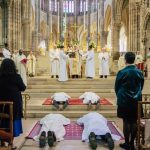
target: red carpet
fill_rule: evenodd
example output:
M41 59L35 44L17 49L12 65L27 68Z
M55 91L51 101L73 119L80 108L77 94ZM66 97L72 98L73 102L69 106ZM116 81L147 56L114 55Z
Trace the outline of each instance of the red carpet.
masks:
M70 124L66 126L65 125L66 133L66 134L64 138L66 140L81 140L83 130L83 126L81 126L77 124L75 123L77 122L71 122L71 124ZM108 126L111 131L111 133L117 135L121 137L121 141L122 140L125 138L122 135L122 134L118 128L115 124L114 122L109 121L108 124ZM41 124L40 126L39 122L37 122L27 137L29 139L33 139L33 137L39 134L41 128Z
M69 100L69 105L84 105L86 104L83 104L83 100L78 98L72 98L70 99ZM104 98L100 100L100 105L113 105L108 99ZM52 105L52 99L51 98L47 98L43 103L42 105Z

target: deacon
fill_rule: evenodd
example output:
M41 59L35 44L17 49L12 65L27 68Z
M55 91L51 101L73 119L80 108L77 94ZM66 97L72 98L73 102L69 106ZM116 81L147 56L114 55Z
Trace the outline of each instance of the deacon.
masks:
M21 49L20 48L19 53L17 57L17 66L18 72L22 78L23 81L26 86L27 86L27 82L26 71L26 67L27 61L26 57L23 53L23 50Z
M114 148L114 141L112 139L119 140L121 138L117 136L118 135L111 135L111 132L109 128L108 127L107 123L107 119L105 118L100 114L96 112L92 112L90 113L89 113L78 119L77 122L80 125L84 125L84 129L82 135L82 141L84 142L86 141L90 143L91 148L95 150L97 147L97 138L98 136L102 138L101 139L105 140L107 142L109 149L109 150L113 150ZM112 136L113 136L113 139L112 138Z
M138 69L140 69L142 72L144 70L144 66L143 61L144 60L142 55L141 55L140 51L137 51L136 58L135 59L135 63Z
M110 74L109 71L109 54L110 53L106 52L106 48L102 48L102 52L100 52L98 57L99 61L99 72L100 78L104 78L102 77L108 78L106 77Z
M68 58L68 54L67 56L64 51L64 47L62 44L60 47L59 57L60 61L59 74L59 76L58 81L62 81L63 82L68 80L67 68L66 63Z
M65 140L64 139L64 137L66 133L65 127L63 126L70 124L70 119L67 118L60 114L49 114L47 115L43 118L40 120L40 124L42 125L40 132L37 136L34 137L34 140L39 141L39 146L42 148L46 146L46 142L47 140L48 144L50 147L54 145L55 140L59 141ZM50 136L53 135L50 133L54 133L56 135L54 136ZM55 136L56 136L56 140L55 137Z
M122 53L120 53L120 56L118 62L118 70L119 70L123 69L126 65L125 66L125 61L124 54Z
M59 79L59 51L56 46L55 44L54 49L50 50L49 54L51 61L51 69L50 74L51 72L51 78L54 78L55 75L57 79L58 77Z
M27 58L27 66L28 74L30 77L34 77L35 75L35 68L36 62L36 58L31 50L30 53Z
M85 73L86 78L89 79L93 79L95 76L95 70L94 55L94 47L92 43L90 46L89 44L89 47L88 52L83 55L83 59L85 56L86 60Z
M2 52L4 57L5 58L11 58L11 54L8 48L8 44L6 42L5 45L5 49L4 47Z
M56 93L53 95L51 97L53 101L53 105L58 109L56 110L63 110L68 106L68 102L69 98L72 98L70 96L63 92L58 92L60 93ZM60 107L60 105L63 105L63 108Z
M92 92L86 92L80 96L80 97L78 98L83 99L83 104L88 104L88 110L91 110L92 109L92 105L96 105L95 108L95 110L98 110L99 108L100 97L96 94Z

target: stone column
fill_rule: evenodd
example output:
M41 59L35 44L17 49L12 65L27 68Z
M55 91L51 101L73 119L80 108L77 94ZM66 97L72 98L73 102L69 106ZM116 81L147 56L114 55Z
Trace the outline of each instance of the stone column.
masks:
M87 39L88 45L89 45L91 38L91 34L90 36L91 30L91 2L92 1L88 0L88 35Z
M63 8L63 4L64 0L60 0L59 7L60 5L60 39L62 42L63 38L63 34L62 36L63 30L63 19L64 15Z
M100 12L102 12L98 15L100 15L100 38L101 48L104 47L105 43L105 41L103 37L104 37L104 32L105 34L104 29L104 1L103 0L99 0L100 6Z
M47 51L49 51L49 47L51 43L50 42L50 14L51 16L50 8L51 6L49 4L50 0L48 0L47 11ZM52 11L52 10L51 9L51 11Z

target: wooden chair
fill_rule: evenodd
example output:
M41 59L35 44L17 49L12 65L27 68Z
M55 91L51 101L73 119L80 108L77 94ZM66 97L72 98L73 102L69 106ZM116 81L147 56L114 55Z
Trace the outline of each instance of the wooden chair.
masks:
M30 99L30 95L28 94L22 94L23 100L23 107L24 117L26 120L27 116L27 104Z
M0 114L0 125L3 120L4 119L8 119L9 121L9 128L0 128L0 139L1 141L5 141L9 143L8 147L2 147L2 145L0 145L0 150L9 150L13 149L13 102L0 102L0 106L2 106L2 108L5 108L6 106L9 108L9 112L8 114L3 111L4 109L2 111Z
M150 95L146 94L144 94L143 97L143 101L138 102L138 127L137 138L137 142L138 150L149 150L150 148L149 146L148 148L145 144L145 123L146 119L150 119ZM144 113L141 113L142 112Z

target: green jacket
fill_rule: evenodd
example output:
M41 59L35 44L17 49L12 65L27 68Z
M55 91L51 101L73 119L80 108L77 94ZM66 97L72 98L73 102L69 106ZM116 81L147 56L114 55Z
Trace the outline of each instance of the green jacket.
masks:
M141 101L142 99L142 91L144 83L144 77L141 71L134 65L129 65L131 66L127 66L123 69L119 71L116 78L115 87L115 91L117 98L117 105L120 106L129 106L132 101Z

